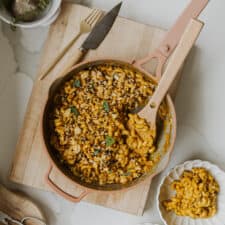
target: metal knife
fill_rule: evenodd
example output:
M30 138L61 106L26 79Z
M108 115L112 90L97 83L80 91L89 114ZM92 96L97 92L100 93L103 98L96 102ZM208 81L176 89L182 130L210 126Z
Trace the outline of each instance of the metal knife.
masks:
M113 8L97 23L88 36L81 46L73 55L69 60L64 68L63 73L64 74L75 64L79 62L89 50L98 48L98 47L105 38L111 29L117 17L121 7L122 3L121 1L120 3ZM41 79L42 81L45 76L42 76Z
M96 24L96 25L90 33L89 35L83 43L80 49L83 52L85 52L90 49L96 49L101 43L105 38L108 33L111 29L117 17L121 7L122 3L121 1L118 5L117 5L112 9L101 19L99 23Z

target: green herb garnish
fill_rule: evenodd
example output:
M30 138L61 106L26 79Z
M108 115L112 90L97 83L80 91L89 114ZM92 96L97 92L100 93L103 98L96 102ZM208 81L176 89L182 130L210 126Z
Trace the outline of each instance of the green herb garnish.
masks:
M101 149L94 149L94 154L93 152L94 156L96 156L100 153Z
M123 176L127 176L131 175L131 172L127 171L129 172L124 173Z
M75 106L73 106L70 108L72 113L76 116L80 115L79 114L79 112Z
M110 109L109 106L108 102L107 101L103 101L103 107L104 111L108 113Z
M79 88L77 87L81 87L81 83L80 80L75 80L74 85L72 86Z
M50 2L48 1L50 0L39 0L38 7L39 9L43 11L44 10L45 10Z
M107 147L108 147L114 144L115 142L114 138L109 136L106 136L105 141Z

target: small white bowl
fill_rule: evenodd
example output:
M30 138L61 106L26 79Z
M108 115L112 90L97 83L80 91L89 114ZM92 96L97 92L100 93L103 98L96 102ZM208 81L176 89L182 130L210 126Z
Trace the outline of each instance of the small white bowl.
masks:
M33 28L43 26L47 26L54 22L55 20L58 16L60 12L61 0L52 0L50 4L48 9L47 9L45 14L43 14L41 18L36 20L32 22L19 22L15 24L16 27L27 28ZM4 7L0 9L0 19L9 24L11 24L13 23L13 19L9 12L4 8Z
M168 175L163 178L159 187L157 197L157 205L161 218L166 225L201 225L205 224L210 225L225 225L225 172L223 171L217 166L206 161L195 160L193 161L188 161L181 165L177 166L168 173ZM166 211L162 204L163 201L171 198L176 193L170 188L170 184L175 180L179 179L184 170L190 170L196 167L202 167L206 169L211 172L211 173L218 183L220 187L220 191L218 195L218 209L216 215L211 218L205 219L194 219L187 217L177 216L175 213Z

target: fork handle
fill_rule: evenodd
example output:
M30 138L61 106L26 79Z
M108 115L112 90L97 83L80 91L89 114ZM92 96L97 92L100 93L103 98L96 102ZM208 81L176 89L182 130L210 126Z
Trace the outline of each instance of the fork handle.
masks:
M71 47L75 42L81 35L83 33L79 32L64 48L63 49L51 63L46 70L41 76L41 80L43 80L48 74L55 66L65 54Z

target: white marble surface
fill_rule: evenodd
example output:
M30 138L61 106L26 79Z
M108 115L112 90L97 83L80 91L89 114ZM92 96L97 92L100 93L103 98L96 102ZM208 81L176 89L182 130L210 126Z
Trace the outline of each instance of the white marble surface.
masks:
M199 159L208 160L219 165L225 171L225 137L225 100L225 27L223 23L225 19L225 0L211 0L208 6L200 17L206 24L194 50L185 67L184 75L177 95L176 106L178 117L178 135L172 159L166 171L154 178L145 213L143 217L138 217L85 203L75 204L70 203L55 195L12 184L6 180L19 131L21 126L26 106L31 90L42 46L47 34L47 28L41 28L33 30L18 30L14 32L6 25L0 24L0 123L1 127L0 136L0 181L12 187L16 187L23 190L34 198L42 207L46 214L50 224L58 225L65 224L70 225L74 224L81 225L93 224L104 225L132 225L144 222L154 222L162 225L156 207L156 190L161 178L168 169L181 162L192 159ZM167 28L171 25L183 8L189 1L185 0L124 0L121 15L134 20ZM108 10L119 1L113 0L89 0L79 2Z

